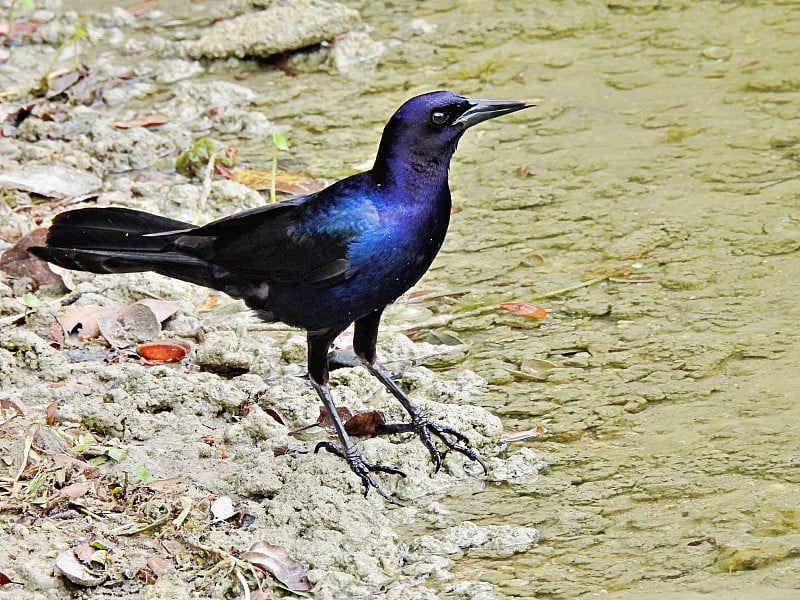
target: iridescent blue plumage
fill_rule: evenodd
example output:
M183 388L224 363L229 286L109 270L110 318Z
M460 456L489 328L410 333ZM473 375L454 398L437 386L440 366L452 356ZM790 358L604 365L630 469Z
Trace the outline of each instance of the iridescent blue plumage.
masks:
M308 330L308 368L312 384L333 418L341 445L325 442L318 445L345 458L368 490L373 487L387 499L370 472L400 473L397 469L365 462L338 419L327 384L330 365L327 352L336 336L355 321L354 363L363 365L401 402L411 416L411 423L387 426L387 431L417 431L439 469L442 460L430 434L435 435L448 447L484 465L459 431L429 420L398 387L376 361L375 347L380 318L384 308L418 281L430 265L442 245L448 227L451 204L447 170L460 138L468 126L528 107L524 102L467 99L451 92L440 91L417 96L401 106L386 125L373 168L340 181L315 194L236 214L200 227L129 209L85 209L62 213L55 218L44 247L30 249L35 255L65 267L100 273L151 271L220 290L245 300L263 319L281 321Z

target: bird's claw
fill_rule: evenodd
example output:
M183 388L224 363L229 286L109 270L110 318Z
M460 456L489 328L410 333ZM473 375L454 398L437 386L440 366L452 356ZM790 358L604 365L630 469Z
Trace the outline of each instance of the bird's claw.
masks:
M362 483L364 486L364 496L366 497L370 489L374 489L384 500L391 504L400 504L384 491L371 475L372 472L379 472L406 477L406 474L401 470L394 467L372 463L365 460L354 445L346 451L341 446L328 441L322 441L317 444L314 450L316 454L321 448L346 460L352 471L361 478Z
M473 448L469 447L469 441L466 435L451 426L431 420L428 416L418 409L416 413L412 413L412 422L408 424L387 425L383 427L393 432L414 431L420 438L423 444L429 451L435 466L435 472L439 471L442 465L442 457L431 436L433 434L440 439L447 448L464 455L472 461L477 463L482 467L484 474L488 474L488 469L482 458Z

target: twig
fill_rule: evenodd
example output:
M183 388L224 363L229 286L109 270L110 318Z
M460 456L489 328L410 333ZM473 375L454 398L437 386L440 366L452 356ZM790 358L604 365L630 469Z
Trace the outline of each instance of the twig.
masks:
M561 295L582 288L591 286L604 281L608 279L607 275L595 278L570 286L549 292L545 294L534 296L535 301Z
M203 179L200 197L198 201L198 208L194 220L198 224L205 211L206 202L210 194L213 173L216 163L217 152L212 152L206 165L203 172Z

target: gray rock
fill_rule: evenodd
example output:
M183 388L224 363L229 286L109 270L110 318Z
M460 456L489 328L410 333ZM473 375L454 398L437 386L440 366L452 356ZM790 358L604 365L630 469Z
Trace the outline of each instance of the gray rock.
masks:
M264 10L235 17L218 23L187 51L194 57L218 58L254 56L264 57L317 44L348 31L360 22L359 12L339 4L324 2L320 0L298 0L288 3L272 3Z

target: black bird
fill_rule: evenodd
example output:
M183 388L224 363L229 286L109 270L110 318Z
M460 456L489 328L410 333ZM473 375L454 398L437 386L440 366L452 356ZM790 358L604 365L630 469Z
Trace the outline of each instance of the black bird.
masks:
M48 233L46 247L30 248L33 255L66 268L101 273L150 271L222 291L245 301L264 321L278 321L307 330L309 379L334 422L340 444L325 441L317 445L345 459L365 485L365 496L371 487L391 502L370 473L377 472L405 475L397 468L367 462L350 439L338 417L328 384L331 344L351 323L355 323L354 354L345 366L362 365L392 393L410 414L411 424L395 424L389 431L415 431L429 451L438 471L442 460L431 433L449 448L486 467L462 433L447 425L432 421L406 396L376 359L376 340L382 311L419 280L431 264L445 237L451 210L448 169L460 137L472 125L532 106L518 101L470 99L444 90L416 96L403 104L386 124L372 169L340 180L320 192L238 213L200 227L148 213L122 208L85 208L56 215Z

